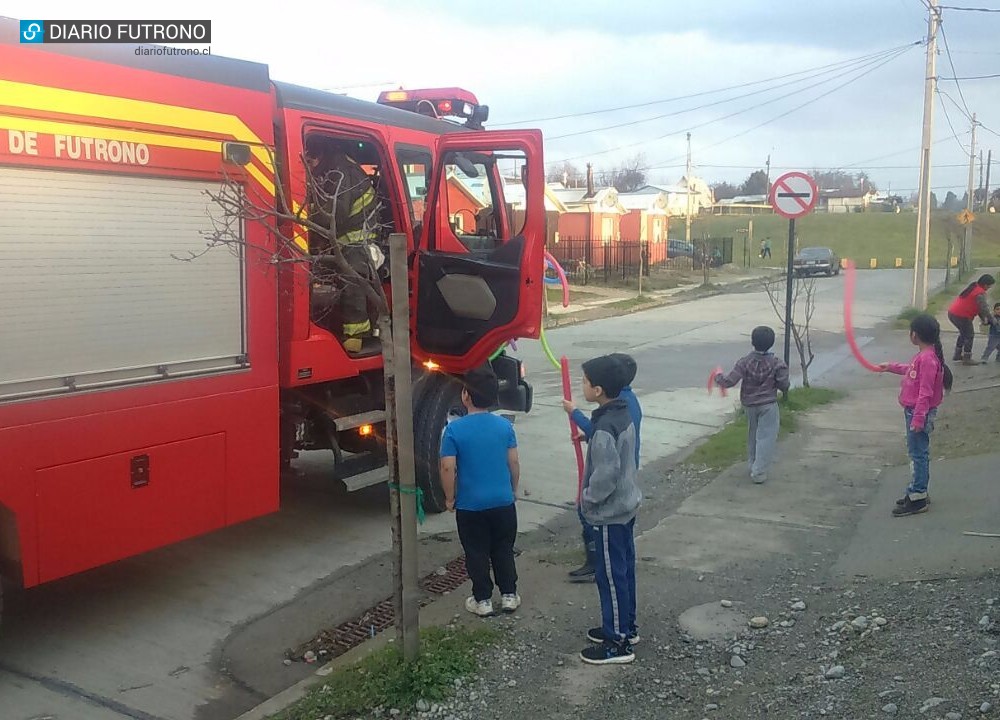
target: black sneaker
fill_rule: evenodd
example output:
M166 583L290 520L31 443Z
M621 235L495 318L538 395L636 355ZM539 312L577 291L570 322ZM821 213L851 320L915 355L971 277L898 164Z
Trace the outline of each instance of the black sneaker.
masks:
M592 645L581 651L580 656L583 662L594 665L619 664L630 664L636 659L632 647L627 643L618 643L604 642L599 645Z
M605 639L602 626L589 629L587 635L587 639L592 642L598 644L603 643ZM630 645L636 645L640 643L641 637L637 631L627 638Z
M907 500L907 496L904 496L904 497L897 500L896 503L897 506L904 506ZM930 502L930 499L929 494L926 498L926 502L929 506Z
M594 578L595 572L594 568L588 564L584 564L584 565L568 573L572 583L573 582L592 582Z
M893 517L902 517L922 513L928 511L928 503L926 499L912 500L908 496L902 505L896 507L892 512Z

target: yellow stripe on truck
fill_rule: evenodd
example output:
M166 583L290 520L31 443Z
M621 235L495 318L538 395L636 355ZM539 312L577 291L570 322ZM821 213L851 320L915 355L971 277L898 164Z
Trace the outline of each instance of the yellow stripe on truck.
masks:
M154 125L165 125L184 130L205 131L228 136L236 141L250 144L252 153L269 173L273 175L273 165L263 142L241 119L234 115L152 102L4 80L0 80L0 102L5 105L30 110L58 113L69 113L110 120L139 122ZM275 184L269 179L260 183L273 194ZM216 140L216 150L220 146Z
M222 141L136 130L125 130L111 127L80 124L60 121L42 120L18 116L0 115L0 125L7 129L52 134L79 135L93 138L145 144L171 148L209 152L221 157ZM246 169L269 193L274 194L274 183L253 164L247 164Z
M293 227L293 242L302 252L307 253L309 252L308 242L303 235L301 225L295 224ZM292 202L292 210L297 218L302 207L303 206L293 199Z

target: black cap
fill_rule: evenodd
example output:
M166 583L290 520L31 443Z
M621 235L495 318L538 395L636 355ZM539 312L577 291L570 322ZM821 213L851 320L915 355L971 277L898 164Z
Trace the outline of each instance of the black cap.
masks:
M593 387L601 387L605 395L609 398L617 398L621 391L627 384L628 372L624 363L610 354L589 360L582 364L583 371L588 380Z

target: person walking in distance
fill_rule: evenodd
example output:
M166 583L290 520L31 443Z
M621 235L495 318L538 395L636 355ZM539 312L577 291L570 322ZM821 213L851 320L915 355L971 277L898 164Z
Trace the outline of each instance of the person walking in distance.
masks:
M979 365L978 361L971 359L975 335L974 320L977 316L986 324L993 326L1000 322L1000 318L995 317L990 309L986 293L995 285L995 277L984 273L978 280L968 285L955 299L948 308L948 319L958 329L959 333L953 357L953 361L960 361L966 365Z
M929 504L928 488L930 477L930 436L933 430L936 415L945 391L951 389L953 380L951 372L945 363L940 338L940 325L934 317L923 313L912 320L910 326L910 342L918 347L918 353L907 363L883 363L879 365L880 372L890 372L902 376L899 402L903 409L908 453L911 461L912 477L903 498L897 501L892 513L895 518L927 512Z
M732 371L728 374L716 373L715 383L724 388L730 388L741 382L740 398L748 420L748 458L750 475L754 482L760 484L766 481L777 443L780 426L780 417L777 399L777 391L787 392L790 386L788 367L770 351L775 341L774 329L766 326L757 326L752 332L751 339L754 350L737 361Z
M465 553L467 571L472 582L473 595L466 600L466 609L478 617L493 615L492 596L495 582L501 592L501 610L513 613L522 603L518 593L514 546L517 535L516 497L520 474L516 435L511 421L488 411L498 403L498 379L491 369L482 366L465 374L462 401L468 414L448 423L442 437L440 456L440 474L448 510L455 512L459 537Z
M626 403L636 431L635 458L637 470L640 464L640 435L642 416L641 406L631 386L637 373L637 365L634 358L626 354L616 353L609 356L621 363L625 373L626 384L619 395ZM591 530L588 526L578 505L578 513L582 526L582 534L586 555L585 562L581 567L569 572L570 582L589 582L593 580L597 561L596 554L596 543ZM563 408L569 414L587 442L593 437L593 425L588 417L571 401L563 400Z

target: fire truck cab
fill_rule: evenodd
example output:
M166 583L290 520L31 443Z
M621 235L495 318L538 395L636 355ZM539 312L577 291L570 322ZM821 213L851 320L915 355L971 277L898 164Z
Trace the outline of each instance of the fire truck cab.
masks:
M427 510L443 510L436 452L449 412L460 407L460 373L490 362L501 380L500 408L527 412L532 398L520 362L500 349L512 338L538 338L541 320L544 229L542 140L540 132L479 130L487 113L469 93L430 93L416 99L433 104L435 117L398 104L401 96L372 103L272 80L265 65L214 56L149 56L125 45L19 45L17 22L0 18L0 377L0 573L30 587L278 510L280 473L303 450L331 451L329 476L359 487L386 479L382 361L377 337L367 339L360 352L345 352L306 227L295 221L308 205L304 146L313 137L337 146L368 174L380 204L378 239L384 255L392 232L407 236L411 321L416 471ZM514 220L503 189L511 181L525 183L525 205ZM380 282L392 294L383 265Z

